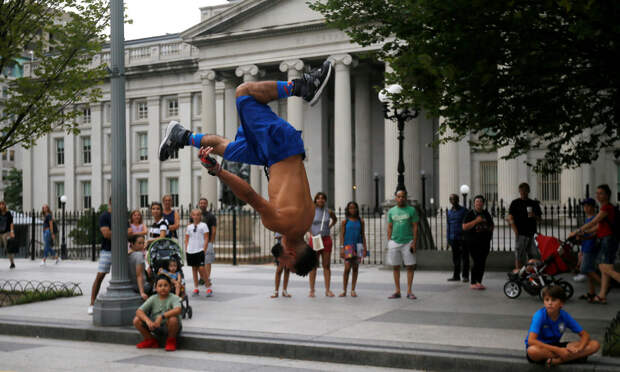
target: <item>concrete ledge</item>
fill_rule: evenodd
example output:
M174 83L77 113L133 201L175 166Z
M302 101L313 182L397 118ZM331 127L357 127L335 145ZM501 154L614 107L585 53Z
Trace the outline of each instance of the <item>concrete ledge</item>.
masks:
M492 349L400 343L377 342L370 340L331 339L325 340L307 338L297 335L262 334L242 333L233 331L211 332L191 328L184 331L179 340L179 347L188 350L251 355L270 357L385 367L406 368L441 371L503 371L501 372L544 371L545 367L528 363L522 353L512 350ZM20 319L0 318L0 334L81 341L89 341L131 345L141 341L138 333L130 327L96 327L86 322L54 324L40 319ZM620 360L602 357L595 357L587 364L571 364L562 366L557 370L566 371L620 371Z

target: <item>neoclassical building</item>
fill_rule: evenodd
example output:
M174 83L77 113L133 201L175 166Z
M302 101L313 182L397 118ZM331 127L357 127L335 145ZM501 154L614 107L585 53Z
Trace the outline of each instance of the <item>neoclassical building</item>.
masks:
M130 208L143 207L169 192L180 206L195 203L201 195L214 202L218 199L221 186L200 167L195 149L179 151L177 158L162 163L158 161L158 147L167 123L175 119L194 131L219 134L233 139L239 125L235 102L235 87L244 81L265 80L292 80L329 57L335 67L334 76L318 104L312 107L297 97L270 103L273 110L303 132L307 156L306 165L312 193L326 191L331 205L342 208L350 199L372 208L377 201L392 199L396 184L398 145L396 123L384 119L383 108L377 97L377 87L382 87L384 72L390 67L372 57L375 46L363 47L352 42L342 31L327 27L321 15L311 10L300 0L242 0L201 9L201 22L181 33L126 41L126 113L128 204ZM423 188L427 203L446 205L449 193L458 192L460 184L468 184L474 193L482 193L493 199L509 200L516 196L518 182L529 181L534 197L549 203L558 203L573 197L583 197L587 184L609 183L616 194L620 182L618 168L611 152L603 151L596 164L546 177L535 176L522 160L500 161L501 152L477 153L470 150L466 140L434 148L429 145L435 138L440 118L430 118L423 113L404 127L405 183L412 199L421 200ZM109 83L105 83L102 101L75 106L82 112L81 134L73 135L57 132L42 137L35 148L23 154L24 182L24 209L37 208L45 202L58 209L60 195L68 195L67 209L72 210L98 206L110 196L111 159L110 108ZM267 181L260 167L252 167L250 178L253 188L267 196ZM105 51L93 60L94 65L109 62L109 51ZM542 150L527 154L527 160L542 156ZM31 67L27 62L24 74L30 74Z

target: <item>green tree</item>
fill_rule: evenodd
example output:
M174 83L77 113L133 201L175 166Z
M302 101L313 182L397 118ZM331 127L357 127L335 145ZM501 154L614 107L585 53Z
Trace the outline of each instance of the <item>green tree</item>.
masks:
M4 199L6 202L8 208L15 211L22 212L22 171L15 168L9 170L7 177L3 178L4 186L5 184L4 193Z
M573 167L596 160L600 149L613 146L619 134L620 96L620 2L613 0L530 0L508 1L486 0L323 0L309 2L310 7L324 14L328 23L343 30L356 42L365 46L379 44L378 57L390 63L395 72L386 76L388 83L399 82L404 89L398 103L411 102L431 115L445 119L439 129L444 140L456 140L470 134L473 149L494 149L510 145L512 150L506 157L514 158L535 148L547 149L545 157L535 163L535 170L543 172L557 172L559 167ZM615 147L615 156L620 157L620 149Z
M97 211L93 209L88 210L83 213L78 220L76 228L70 231L68 235L76 244L81 245L91 244L93 238L93 234L95 234L95 240L98 245L102 243L102 235L99 228L99 218L102 213L108 209L107 204L102 204ZM96 215L93 217L93 213ZM95 223L93 224L93 219Z
M95 86L102 82L107 74L105 64L95 67L90 65L95 54L101 51L105 38L104 31L109 22L108 0L0 0L0 71L18 67L25 57L30 58L30 52L34 62L34 77L20 77L8 80L0 75L0 81L10 85L10 94L0 114L0 152L18 143L26 148L31 147L39 137L58 129L77 134L80 111L74 109L74 103L92 102L101 97L101 91Z

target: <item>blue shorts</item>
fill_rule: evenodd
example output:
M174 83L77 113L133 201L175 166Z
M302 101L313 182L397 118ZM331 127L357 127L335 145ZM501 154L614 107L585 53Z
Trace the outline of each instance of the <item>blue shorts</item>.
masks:
M278 116L267 105L259 103L253 96L242 96L236 98L237 109L241 123L234 141L227 146L223 156L225 160L255 165L270 166L291 156L301 154L305 158L305 151L301 133L290 124Z
M599 252L598 246L596 244L590 252L583 252L580 270L580 274L585 274L596 271L596 263Z

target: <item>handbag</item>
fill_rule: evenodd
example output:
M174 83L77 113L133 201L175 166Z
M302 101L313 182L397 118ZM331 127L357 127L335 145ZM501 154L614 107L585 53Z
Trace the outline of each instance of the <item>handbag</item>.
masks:
M312 241L312 246L314 251L319 251L324 249L324 246L320 232L318 232L320 233L311 237ZM321 223L321 226L320 231L322 231L324 224L326 213L326 211L324 211Z
M353 258L357 256L357 250L355 245L345 245L344 248L344 257L345 259L349 259Z

